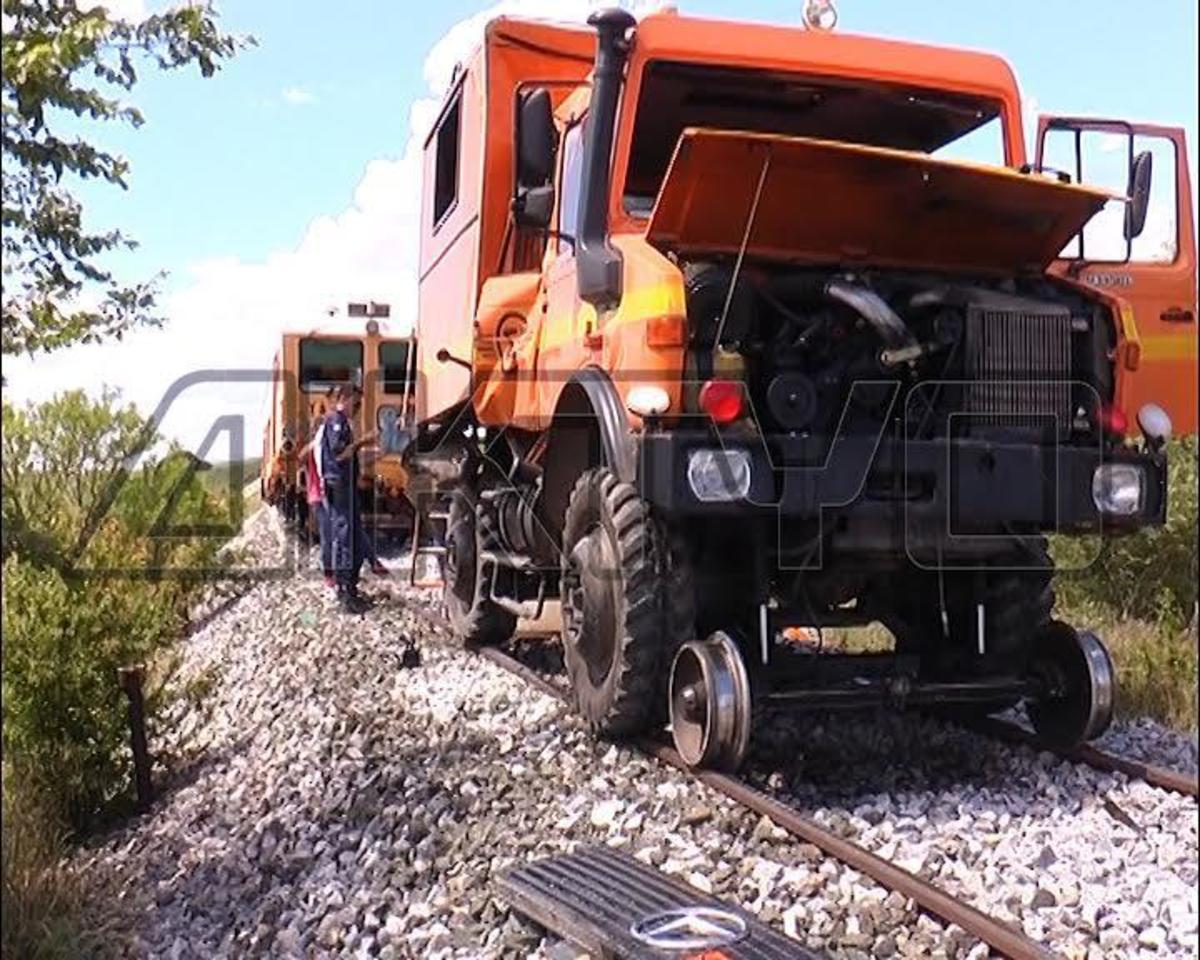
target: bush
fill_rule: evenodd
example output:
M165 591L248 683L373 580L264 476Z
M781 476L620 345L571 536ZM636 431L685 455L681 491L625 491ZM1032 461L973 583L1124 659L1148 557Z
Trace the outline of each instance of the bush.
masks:
M118 667L139 662L163 664L162 654L182 628L188 602L199 580L212 570L226 512L224 501L206 491L190 468L189 456L173 450L130 473L129 461L158 438L132 407L117 408L113 394L94 401L77 392L22 411L4 406L3 741L6 757L41 776L50 813L74 831L85 831L110 814L123 810L129 798L128 728L125 701L117 680ZM147 720L152 723L161 706L161 682L147 690ZM179 536L190 527L204 535Z
M1054 538L1052 552L1061 572L1056 579L1055 587L1062 610L1093 608L1104 612L1107 619L1121 620L1132 618L1161 623L1171 629L1180 630L1194 619L1197 601L1197 437L1191 436L1172 441L1168 447L1169 467L1168 517L1164 527L1147 529L1130 536L1109 538L1099 545L1094 538Z
M117 683L118 667L148 660L175 633L180 621L170 598L148 584L109 583L70 584L54 569L41 568L14 555L4 562L3 628L5 637L3 681L4 751L40 772L54 787L49 796L56 804L53 813L78 830L92 825L126 795L129 781L128 728L124 697Z

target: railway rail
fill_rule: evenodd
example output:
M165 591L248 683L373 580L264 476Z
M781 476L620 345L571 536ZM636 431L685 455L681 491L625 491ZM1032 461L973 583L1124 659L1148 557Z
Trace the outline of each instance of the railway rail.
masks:
M643 737L631 743L639 751L692 777L750 811L767 818L787 832L880 884L912 900L923 910L967 931L993 950L1015 960L1038 960L1062 956L1011 925L987 914L907 870L834 833L735 776L689 767L672 747L659 740ZM1085 746L1070 751L1053 751L1066 759L1108 772L1119 772L1142 779L1156 787L1194 797L1200 795L1196 777ZM570 690L497 647L480 647L475 653L561 703L569 703ZM982 734L1008 742L1042 748L1033 733L1014 723L992 718L972 727ZM409 604L407 608L445 634L453 634L451 626L442 614L421 603Z
M1195 798L1200 797L1200 780L1197 776L1109 753L1087 743L1071 750L1053 752L1069 761L1083 764L1105 772L1120 772L1132 778L1138 778L1155 787ZM987 736L1012 743L1030 746L1039 749L1046 749L1031 731L1013 722L996 718L989 718L972 725L972 729Z
M747 809L770 820L785 831L874 880L882 886L912 900L924 910L962 928L1002 955L1018 960L1045 960L1061 956L1008 924L977 909L918 876L833 833L789 807L733 776L688 767L673 748L658 740L642 737L631 744L640 751L693 777ZM565 703L569 701L569 691L498 648L484 647L477 650L479 655L551 697ZM410 609L440 630L451 633L448 621L429 609L414 604Z

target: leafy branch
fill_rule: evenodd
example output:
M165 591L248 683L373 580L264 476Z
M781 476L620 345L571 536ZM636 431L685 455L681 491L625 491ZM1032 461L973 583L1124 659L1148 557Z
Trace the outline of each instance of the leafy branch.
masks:
M166 71L194 64L205 78L253 39L227 35L218 30L215 11L206 4L186 5L133 22L111 17L104 6L83 7L75 0L3 0L2 87L0 138L3 155L2 211L3 292L1 349L4 354L45 350L122 335L132 327L162 324L155 311L159 275L132 285L121 284L100 263L104 253L137 245L119 229L96 231L85 225L83 206L71 190L71 179L97 179L127 189L128 161L81 136L59 133L60 122L72 116L86 121L143 124L143 114L120 97L136 85L144 61Z

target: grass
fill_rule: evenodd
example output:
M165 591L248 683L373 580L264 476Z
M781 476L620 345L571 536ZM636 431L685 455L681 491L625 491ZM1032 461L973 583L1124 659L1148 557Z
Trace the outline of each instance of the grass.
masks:
M66 848L66 834L49 813L53 806L30 778L17 773L7 761L3 768L3 828L0 832L2 851L2 916L0 952L3 956L28 960L55 960L99 955L101 942L83 921L83 893L75 880L61 865Z
M1179 730L1193 733L1197 732L1198 710L1197 678L1200 661L1200 641L1194 624L1183 628L1136 619L1106 622L1090 621L1084 615L1072 621L1093 630L1102 638L1112 655L1118 678L1117 716L1128 719L1147 717Z

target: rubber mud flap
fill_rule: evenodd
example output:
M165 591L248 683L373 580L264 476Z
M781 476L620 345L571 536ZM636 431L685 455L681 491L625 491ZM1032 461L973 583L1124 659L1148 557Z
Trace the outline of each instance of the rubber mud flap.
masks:
M627 855L606 848L585 847L574 853L550 857L513 868L499 878L499 893L504 900L542 926L585 949L593 958L678 958L682 960L817 960L821 957L763 923L753 915L665 875Z

